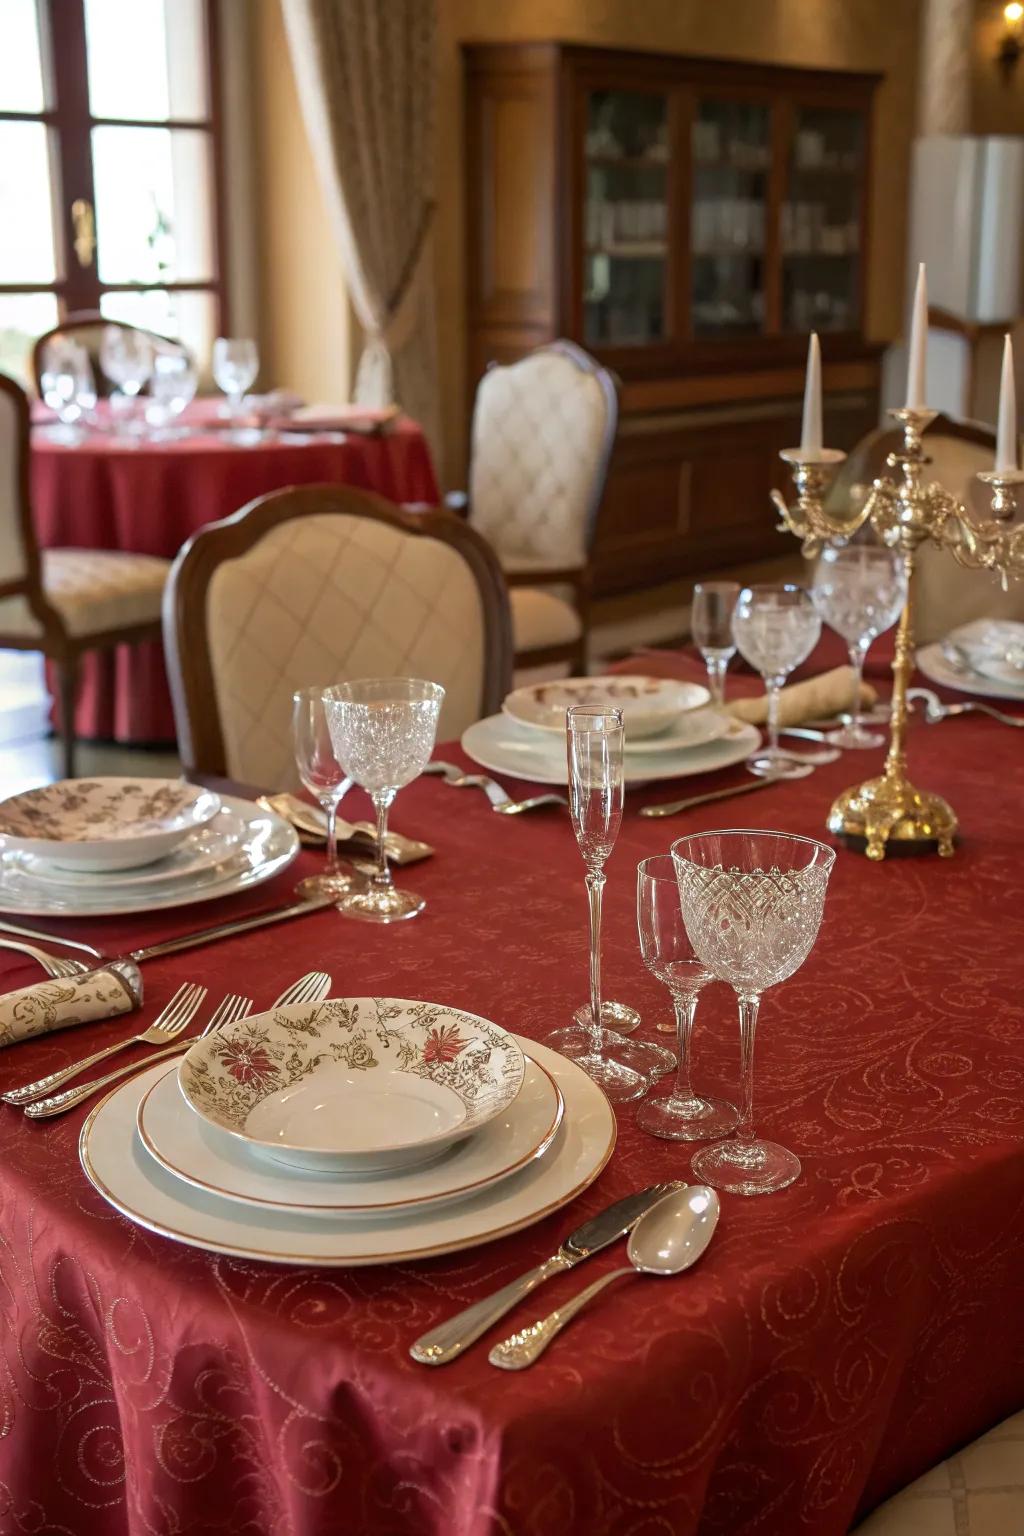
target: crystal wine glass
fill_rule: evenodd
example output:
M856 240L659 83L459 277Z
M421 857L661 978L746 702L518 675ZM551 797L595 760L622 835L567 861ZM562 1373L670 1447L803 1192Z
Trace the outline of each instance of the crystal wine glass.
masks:
M729 662L737 649L732 630L732 618L741 590L739 584L734 582L703 582L695 585L691 610L691 629L693 637L705 661L713 703L718 707L724 703L726 673Z
M747 766L754 773L770 777L799 778L805 776L813 770L794 753L781 751L779 747L779 692L788 674L810 654L820 637L821 619L810 596L802 587L788 583L750 586L741 592L732 620L733 633L743 658L762 675L766 687L768 707L768 747L749 758Z
M699 1150L690 1162L694 1173L703 1181L730 1193L753 1195L781 1189L800 1176L800 1161L789 1149L754 1136L752 1118L754 1038L761 995L768 988L787 979L802 965L817 939L835 852L817 841L785 833L739 830L703 833L680 839L672 845L683 919L696 955L714 977L731 985L738 997L741 1048L742 1108L736 1137Z
M104 328L100 346L100 364L104 374L117 386L125 403L125 424L128 431L138 431L138 424L135 417L135 402L152 373L154 358L152 343L144 333L127 327L109 325Z
M363 679L338 685L325 691L325 708L335 755L347 774L371 795L377 815L378 867L367 887L351 891L338 903L342 914L367 921L387 923L415 916L426 904L422 897L394 888L385 852L388 812L397 792L421 773L433 751L444 688L432 682L406 678Z
M189 358L182 353L165 353L156 355L149 387L152 404L147 412L147 421L157 429L155 436L166 437L171 436L170 425L188 406L196 394L198 382L197 371Z
M567 750L571 816L575 835L585 864L589 909L590 953L590 1006L582 1021L551 1033L545 1043L577 1063L615 1101L630 1101L646 1093L652 1078L675 1066L675 1057L661 1047L630 1040L604 1025L607 1014L601 999L600 945L604 866L616 842L622 818L624 790L624 730L621 710L580 704L567 710Z
M212 355L212 369L214 380L227 397L227 415L234 419L239 415L245 393L255 381L259 370L259 360L256 342L250 339L221 337L215 340Z
M302 897L346 894L354 884L353 877L342 869L337 858L336 822L337 808L352 782L337 761L325 709L325 690L317 685L297 690L293 696L293 740L296 764L301 782L317 798L325 812L327 821L326 863L322 873L304 878L295 888Z
M866 729L860 717L860 698L864 659L872 641L897 621L906 599L906 580L901 560L894 552L881 545L863 544L823 548L817 567L812 596L821 617L847 643L855 684L849 722L829 738L833 744L845 748L869 748L884 744L885 734Z
M676 1020L678 1047L678 1063L674 1083L667 1097L649 1098L637 1109L637 1125L651 1134L674 1140L709 1139L729 1134L739 1119L735 1107L726 1101L695 1095L690 1083L690 1042L700 991L713 977L695 954L684 925L674 864L670 853L647 858L638 865L637 894L637 921L641 952L646 968L671 992Z
M57 440L69 444L78 443L82 439L81 422L96 406L96 387L91 363L86 348L68 338L56 337L44 347L40 379L41 394L45 404L58 416L61 426L52 434Z

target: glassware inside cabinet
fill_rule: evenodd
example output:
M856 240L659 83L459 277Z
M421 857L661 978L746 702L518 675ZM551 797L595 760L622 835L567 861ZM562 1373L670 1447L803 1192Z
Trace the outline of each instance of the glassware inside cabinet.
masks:
M781 211L780 237L783 260L783 328L799 332L856 329L859 323L861 201L864 164L864 120L860 113L830 108L802 107L797 110L788 170L787 196Z
M771 113L763 102L700 100L692 126L693 199L691 209L692 317L694 336L753 333L763 330L765 315L765 244L767 189L771 158Z

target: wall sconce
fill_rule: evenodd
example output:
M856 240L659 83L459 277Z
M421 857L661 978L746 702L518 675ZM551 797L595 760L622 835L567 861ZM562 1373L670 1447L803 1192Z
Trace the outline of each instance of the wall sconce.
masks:
M1005 30L999 46L997 60L1007 80L1012 75L1024 50L1021 33L1024 28L1024 4L1019 0L1011 0L1003 8Z

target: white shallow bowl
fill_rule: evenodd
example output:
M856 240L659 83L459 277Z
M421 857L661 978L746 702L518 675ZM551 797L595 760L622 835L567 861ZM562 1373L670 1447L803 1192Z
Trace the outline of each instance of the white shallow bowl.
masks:
M503 711L520 724L545 730L565 733L566 711L571 705L584 704L621 709L627 738L640 739L666 730L681 714L709 703L710 693L705 687L693 683L636 675L606 676L562 679L530 685L515 690L503 701Z
M522 1088L526 1064L519 1043L501 1027L478 1016L432 1003L407 999L351 997L310 1005L289 1005L252 1017L195 1042L178 1066L178 1082L187 1103L201 1118L275 1161L303 1168L369 1173L411 1166L437 1157L507 1108Z
M981 697L1008 700L1024 700L1024 682L1012 682L1000 680L954 667L943 654L941 644L937 642L918 649L915 659L917 667L926 678L941 685L960 692Z
M1024 623L1011 620L980 619L953 630L942 644L943 652L951 663L966 663L973 672L1018 690L1024 689Z
M31 853L54 865L71 870L102 873L140 867L165 857L192 832L210 822L220 807L219 797L208 790L176 780L111 777L62 781L23 792L0 803L0 849Z

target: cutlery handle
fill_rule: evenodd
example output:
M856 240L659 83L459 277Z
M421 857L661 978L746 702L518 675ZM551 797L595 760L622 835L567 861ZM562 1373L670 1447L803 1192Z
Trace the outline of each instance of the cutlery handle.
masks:
M724 789L660 805L650 805L641 808L639 813L642 817L657 818L668 816L715 801L722 800L757 790L777 781L777 776L765 776L754 780Z
M1 1101L13 1105L22 1105L41 1098L69 1082L83 1071L135 1043L138 1037L133 1037L128 1040L121 1041L102 1049L71 1065L53 1072L35 1081L0 1094Z
M257 913L252 916L206 929L189 933L130 952L128 958L136 963L216 941L263 926L294 918L334 905L337 898L330 896L323 896L299 902L291 907L274 909Z
M471 1344L542 1283L554 1275L573 1266L575 1260L556 1254L540 1265L527 1272L498 1291L465 1309L416 1340L410 1348L410 1356L419 1363L435 1366L446 1364L455 1359Z
M49 1118L63 1113L75 1107L100 1090L124 1077L144 1071L155 1062L176 1054L182 1054L189 1049L194 1040L190 1039L148 1054L144 1059L131 1062L100 1078L80 1086L36 1101L28 1105L24 1112L27 1118L36 1119Z
M548 1316L529 1325L493 1347L488 1357L491 1364L504 1370L521 1370L533 1364L557 1335L589 1302L612 1282L636 1271L630 1266L616 1270L598 1279L561 1307L551 1312Z

